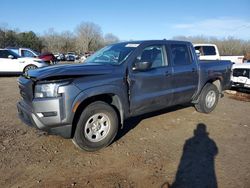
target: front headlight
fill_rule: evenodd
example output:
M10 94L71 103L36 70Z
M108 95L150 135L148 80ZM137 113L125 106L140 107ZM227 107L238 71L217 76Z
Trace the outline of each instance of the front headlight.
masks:
M35 92L34 97L37 98L56 97L59 97L58 90L59 85L55 83L49 83L47 84L39 84L35 86Z
M64 93L64 87L61 86L65 86L71 83L73 81L70 79L66 79L57 82L43 83L38 83L35 87L34 97L37 98L46 98L57 97L62 96L62 93Z

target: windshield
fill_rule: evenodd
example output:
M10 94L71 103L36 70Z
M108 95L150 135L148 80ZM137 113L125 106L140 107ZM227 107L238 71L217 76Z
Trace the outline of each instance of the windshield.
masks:
M36 51L33 51L37 57L38 55L39 57L40 53Z
M86 60L85 63L92 63L107 64L111 64L118 65L125 61L128 57L139 45L140 44L124 43L119 43L121 44L116 44L108 46L105 47L95 53Z

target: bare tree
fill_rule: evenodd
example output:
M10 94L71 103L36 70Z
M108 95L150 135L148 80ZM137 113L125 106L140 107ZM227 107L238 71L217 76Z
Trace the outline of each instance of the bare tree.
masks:
M57 52L55 51L60 50L58 49L59 47L59 34L56 32L55 32L54 28L49 28L48 31L45 32L43 38L44 46L46 46L46 51Z
M69 31L65 31L61 33L57 33L53 28L51 28L46 32L45 33L43 37L44 45L45 47L46 45L46 50L54 53L59 52L65 53L69 51L74 51L75 49L75 38L73 33Z
M107 45L119 42L119 38L113 34L111 33L107 33L106 35L105 33L104 40L104 44Z
M65 31L61 33L60 38L60 52L66 53L70 51L75 51L76 49L76 39L73 33L69 31Z
M216 44L219 50L221 55L245 55L245 54L250 52L250 41L238 39L236 39L232 37L222 38L224 39L219 39L215 37L196 36L177 36L172 39L178 40L182 40L189 41L193 43L211 43Z
M94 51L101 47L103 43L103 40L101 28L97 25L91 22L82 22L81 24L76 27L76 45L77 49L81 52Z
M77 26L74 33L67 31L60 33L56 32L53 28L48 29L48 31L46 31L42 37L43 39L44 44L42 45L46 46L46 51L49 51L55 53L60 52L65 53L69 51L74 51L80 54L84 52L93 51L95 51L105 45L117 42L119 41L118 37L111 33L107 34L103 37L101 29L99 26L93 23L89 22L82 22L81 24Z

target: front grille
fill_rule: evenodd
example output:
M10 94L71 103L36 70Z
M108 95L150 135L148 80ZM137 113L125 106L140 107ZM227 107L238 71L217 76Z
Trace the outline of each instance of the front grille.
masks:
M19 76L18 83L21 97L26 101L29 102L31 102L33 98L33 81L30 79L24 78L26 77L21 76L20 78Z
M250 79L250 70L248 69L240 69L238 68L233 70L233 75L234 77L238 77L241 76L246 77Z

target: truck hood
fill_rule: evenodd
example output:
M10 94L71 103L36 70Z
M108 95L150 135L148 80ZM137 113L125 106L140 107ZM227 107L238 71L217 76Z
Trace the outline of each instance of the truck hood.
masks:
M93 75L111 74L115 66L110 65L90 64L75 64L71 65L67 64L65 65L55 65L43 68L28 71L27 77L33 78L35 80L52 80L76 77L88 76Z

